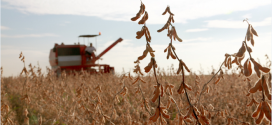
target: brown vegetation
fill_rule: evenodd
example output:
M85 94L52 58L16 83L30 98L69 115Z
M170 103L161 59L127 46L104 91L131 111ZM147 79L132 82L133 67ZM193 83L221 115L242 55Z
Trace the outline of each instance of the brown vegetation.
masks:
M138 24L143 26L141 30L136 33L136 38L141 39L144 35L146 39L146 48L141 56L139 56L135 62L134 77L127 73L121 75L103 74L90 75L87 71L74 72L75 75L67 75L64 71L59 78L47 67L47 74L41 74L41 67L34 67L30 64L27 70L22 52L19 57L24 64L24 66L20 76L1 78L1 121L3 125L14 124L30 124L61 125L80 124L84 125L93 124L121 124L125 125L168 124L173 125L192 124L240 124L244 125L251 124L271 124L271 76L270 69L271 63L268 59L269 65L263 66L251 56L252 50L247 43L248 40L254 47L253 35L259 36L252 25L246 20L248 27L245 38L239 51L233 54L225 54L225 58L217 72L212 72L211 75L197 75L191 72L183 60L177 56L173 41L182 41L173 25L174 21L173 14L168 6L163 13L164 16L168 11L169 17L167 23L157 32L168 31L166 35L170 38L170 42L164 52L167 52L166 59L173 59L179 62L179 68L171 67L171 71L167 72L160 69L156 62L154 51L151 46L151 36L146 23L148 19L148 14L145 10L145 5L141 3L140 9L136 16L130 19L133 21L140 19ZM151 58L149 63L144 69L146 74L144 77L139 65L140 61L146 58L149 52ZM249 58L242 63L246 53L248 51ZM185 70L190 74L185 76ZM4 72L1 67L1 74ZM139 18L143 15L142 19Z
M144 124L149 122L149 118L156 112L157 102L151 102L153 92L151 91L152 87L156 81L153 73L150 73L145 77L140 78L147 83L144 83L139 80L134 85L133 83L138 77L125 77L108 74L98 75L89 75L89 74L70 76L58 78L52 75L44 76L28 77L20 76L14 77L2 78L1 91L1 112L2 124L6 121L16 124L23 124L25 116L27 116L30 124L39 124L40 122L45 125L58 124L62 125L75 124L108 124L111 122L115 124ZM255 124L255 119L251 117L256 108L261 102L262 93L258 91L254 94L246 95L250 87L249 85L253 86L255 81L258 79L256 75L253 75L250 82L245 80L245 78L233 72L229 74L224 74L224 78L219 83L215 84L216 80L213 80L203 94L201 102L203 106L205 114L209 120L211 124L225 124L229 121L234 122L231 124L240 124L244 122ZM189 106L185 95L176 93L182 79L182 75L175 75L174 72L168 73L159 69L157 71L160 82L164 88L164 95L161 99L162 104L167 108L167 113L170 118L165 120L169 124L173 124L178 123L178 112L187 113ZM192 87L192 91L187 91L194 105L200 94L200 87L204 85L203 81L208 81L213 75L201 75L197 76L193 73L185 77L187 84ZM143 95L145 98L146 108L144 104ZM269 122L265 119L263 124ZM27 115L25 115L24 111L28 111ZM252 99L256 100L251 103ZM174 98L175 102L171 100Z

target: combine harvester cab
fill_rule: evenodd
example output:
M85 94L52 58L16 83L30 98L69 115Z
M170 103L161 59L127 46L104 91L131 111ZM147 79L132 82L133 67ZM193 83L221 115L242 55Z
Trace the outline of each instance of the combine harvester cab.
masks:
M59 76L61 72L65 71L68 75L69 74L74 71L79 71L84 70L90 73L90 74L103 73L113 73L114 75L114 67L110 67L110 65L106 64L96 64L94 63L98 60L113 47L118 43L122 41L124 39L120 38L116 41L94 58L88 60L87 58L88 58L85 52L85 50L87 46L85 45L61 45L55 44L54 48L50 50L49 59L49 60L52 70L54 70L58 75ZM99 35L97 35L82 35L78 37L95 37Z

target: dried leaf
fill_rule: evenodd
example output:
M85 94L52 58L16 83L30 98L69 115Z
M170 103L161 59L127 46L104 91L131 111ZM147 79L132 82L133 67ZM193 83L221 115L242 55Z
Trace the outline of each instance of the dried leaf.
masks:
M180 42L182 42L182 39L179 38L176 31L174 26L172 26L172 28L174 32L174 38L175 38Z
M172 52L170 53L172 54L170 54L172 58L172 59L176 59L176 58Z
M148 41L151 42L151 36L149 31L147 27L145 27L145 34L147 38L148 36Z
M173 16L175 15L170 11L170 7L168 7L168 10L167 10L170 15Z
M139 74L143 75L141 71L140 66L138 64L135 66L135 70L134 68L133 72L137 73L141 73ZM138 61L139 61L139 60L138 59Z
M169 21L171 24L172 21L171 14L168 19L168 23Z
M264 113L261 109L259 117L257 118L255 122L257 123L255 124L259 124L263 121L264 115Z
M246 50L246 48L244 44L244 42L243 42L241 47L236 55L238 57L243 57L244 54Z
M251 42L252 46L254 46L254 39L252 37Z
M165 15L167 12L169 8L169 6L167 6L167 8L165 10L162 15Z
M145 13L145 14L142 18L138 23L139 24L145 24L145 23L148 18L148 14L146 10Z
M131 84L135 84L139 79L139 77L137 77L137 79Z
M221 77L220 77L216 80L215 84L219 83L219 82L221 79Z
M258 92L256 91L263 87L261 85L262 81L260 78L255 84L254 87L253 87L248 91L251 93L253 93Z
M271 122L271 108L269 104L267 104L269 103L264 101L263 104L263 110L265 115L267 119Z
M251 94L249 93L245 96L249 96Z
M180 93L178 94L184 93L184 89L183 84L181 84L177 92Z
M249 46L247 47L249 52L250 52L251 54L252 50Z
M149 65L144 68L146 73L148 73L151 69L154 63L155 68L157 68L157 66L156 62L154 58L151 58L151 60L149 64L147 64Z
M169 47L168 47L164 50L164 54L168 49Z
M176 35L174 28L174 26L172 26L171 33L170 34L170 38L176 40L175 34Z
M140 8L140 9L138 13L137 13L135 17L131 18L132 21L135 21L140 18L140 17L143 13L145 10L145 6L142 2Z
M254 59L251 59L251 61L252 61L254 65L254 69L258 77L260 78L261 74L259 67L260 65L261 67L261 65L257 63Z
M138 60L143 60L147 55L148 51L146 50L144 50L143 55L138 57Z
M160 112L159 108L156 108L156 110L153 116L152 116L148 119L152 121L152 122L156 122L159 116Z
M250 38L252 46L254 46L254 40L252 32L250 35L251 35L251 40Z
M262 72L266 73L270 72L270 69L266 67L261 67L263 66L259 67L259 68Z
M229 54L225 54L224 66L227 67L227 60L229 56Z
M136 15L136 16L130 19L133 21L134 21L138 20L141 16L140 15Z
M187 71L188 72L190 72L189 68L188 68L184 62L180 59L179 61L180 61Z
M144 68L146 73L147 73L151 70L152 66L153 65L149 65Z
M166 107L160 107L160 112L163 117L169 119L170 117L167 113L166 115L166 110L165 112Z
M140 63L138 59L135 61L133 62L135 63Z
M171 16L172 23L174 23L175 22L173 16Z
M183 67L182 63L183 62L179 61L179 67L177 71L177 74L179 74Z
M145 34L145 30L146 30L143 26L141 30L141 31L136 32L137 35L136 38L139 39Z
M184 82L185 88L186 88L191 91L192 90L191 86L190 86L185 83Z
M171 104L171 98L169 98L167 102L167 106L166 106L168 110L170 108Z
M23 56L22 51L19 56L19 59Z
M254 69L256 64L256 67L258 67L258 69L265 73L266 73L270 72L270 69L266 67L263 67L253 59L252 60L253 64L254 62Z
M256 31L252 26L251 24L251 31L255 36L259 36L258 35Z
M147 51L150 52L155 52L150 45L150 44L147 43L146 48Z
M248 24L248 28L246 36L247 38L247 40L248 42L251 38L251 26L252 25Z
M159 96L163 97L164 93L162 84L161 86L160 84L161 88L161 95Z
M227 67L228 65L228 69L232 68L232 67L231 63L232 65L231 60L231 55L228 59L227 65L228 63Z
M268 86L266 82L266 80L264 80L264 77L263 75L263 79L262 77L263 81L262 79L263 83L262 86L263 84L263 89L266 96L270 101L271 99L271 94L269 90Z
M146 32L146 26L145 28L145 32L144 32L146 39L146 41L151 42L151 36L148 35L151 35Z
M204 116L200 115L202 116L198 116L200 123L204 125L207 124L209 124L209 120Z
M153 57L155 57L154 53L150 52L150 55Z
M159 32L160 32L168 28L170 24L168 22L160 29L156 31Z
M258 116L261 110L262 104L261 102L253 113L252 116L253 118L254 116L254 118Z
M244 64L244 75L247 77L251 76L250 75L248 69L248 65L247 67L249 59L247 59Z
M154 102L156 101L160 94L160 85L158 86L156 86L153 97L152 97L151 101Z

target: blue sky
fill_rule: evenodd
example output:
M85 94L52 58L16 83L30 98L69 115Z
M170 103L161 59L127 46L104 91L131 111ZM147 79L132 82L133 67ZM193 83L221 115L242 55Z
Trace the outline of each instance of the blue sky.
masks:
M88 39L97 47L97 55L121 36L124 40L103 56L103 60L98 62L102 64L109 64L115 67L116 72L128 71L132 71L134 64L133 62L141 55L145 48L145 39L136 39L136 32L140 30L141 26L129 19L135 16L139 9L140 1L116 0L38 0L11 0L1 0L1 64L4 70L3 76L18 75L23 67L23 63L18 58L21 51L25 54L26 64L37 65L38 61L44 72L46 66L49 66L49 50L57 43L73 44L78 42L78 36L85 34L94 34L103 33L97 39L97 45L94 39ZM259 58L262 64L265 64L265 53L271 58L272 54L271 50L272 46L271 42L272 28L271 26L272 12L271 0L250 1L246 0L230 0L226 1L216 0L155 0L143 1L149 14L149 18L146 23L150 31L152 39L151 45L155 51L157 63L160 67L166 69L173 64L177 69L178 61L170 59L166 60L166 53L162 52L169 45L169 40L166 31L159 33L156 31L161 28L168 19L168 15L161 15L168 4L174 14L175 23L173 24L176 28L179 37L183 39L181 43L176 41L172 44L176 47L178 56L182 59L192 71L197 72L202 69L207 72L211 70L211 66L217 69L224 59L225 52L231 54L238 52L247 30L247 24L242 20L248 18L250 22L258 33L260 37L255 37L255 44L252 55L255 58ZM140 65L142 69L150 62L149 56L142 61ZM83 38L79 40L83 44ZM85 45L89 40L85 39Z

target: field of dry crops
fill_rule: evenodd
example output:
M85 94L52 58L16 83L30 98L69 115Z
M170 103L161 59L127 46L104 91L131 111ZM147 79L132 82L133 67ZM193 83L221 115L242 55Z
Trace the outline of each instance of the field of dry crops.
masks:
M94 124L109 124L138 125L151 123L149 119L154 113L156 109L158 99L154 104L151 100L153 94L153 90L152 86L156 85L155 75L151 73L134 83L136 78L128 75L114 75L106 74L90 75L84 72L78 73L74 76L69 76L63 73L59 79L49 72L47 75L39 74L39 69L31 67L28 72L29 76L27 77L24 75L12 77L6 77L2 78L1 89L1 118L2 124L29 124L34 125L38 124L49 125L64 125L79 124L83 125ZM251 106L247 106L253 98L260 103L262 95L260 91L247 97L248 89L252 87L257 78L254 74L251 78L252 82L244 81L246 78L233 72L228 74L224 74L224 78L219 83L215 84L216 80L212 80L201 97L201 104L206 116L211 124L227 124L230 120L234 124L242 124L246 123L255 124L255 120L251 116L257 106L255 103ZM164 94L160 99L162 105L167 106L165 113L169 115L169 119L166 119L167 124L174 125L179 122L177 115L179 111L184 115L188 112L189 105L184 94L178 94L177 91L182 79L182 75L175 75L175 73L167 73L161 70L157 70L158 80L164 87L171 84L175 86L172 89L173 95L171 96L169 89L165 89ZM186 82L193 90L187 91L193 106L198 98L204 83L210 79L212 75L197 75L191 74L185 77ZM196 120L190 115L191 121L187 120L187 124L195 124ZM269 124L268 120L264 119L262 124ZM175 100L176 104L171 101L170 96ZM146 108L143 102L144 98L146 99ZM159 120L154 124L160 124Z
M170 43L164 51L167 52L166 60L170 58L179 62L178 69L172 67L167 72L160 69L156 62L154 51L151 45L151 37L147 26L145 22L148 20L148 14L145 10L145 5L141 2L140 9L136 16L131 18L132 21L140 20L138 24L143 25L141 30L136 33L136 38L141 39L144 35L146 42L146 48L135 62L134 77L128 73L124 73L119 75L105 74L99 74L91 75L85 71L78 72L74 72L75 75L69 75L64 72L57 78L53 71L47 68L47 74L41 74L41 67L33 67L30 63L29 68L24 67L20 76L8 77L1 77L1 121L3 125L13 124L36 125L73 125L77 124L84 125L108 125L112 124L121 125L144 125L151 124L158 125L162 124L177 125L196 125L194 124L211 125L228 125L271 124L271 71L270 73L271 62L267 55L267 62L265 66L254 60L258 57L252 57L252 49L249 45L255 45L254 36L259 36L247 18L243 21L248 24L245 38L240 49L236 53L230 54L226 53L225 58L220 67L208 75L204 75L203 71L198 74L191 72L186 63L181 60L176 53L173 41L183 42L178 36L174 24L173 14L168 5L162 15L169 14L168 20L164 26L156 32L160 32L167 30ZM140 61L146 58L149 52L151 58L149 63L144 69L146 75L143 74L139 65ZM22 52L19 57L26 67ZM245 57L246 53L250 56L246 59ZM185 71L190 74L185 76ZM1 67L1 75L4 71Z

